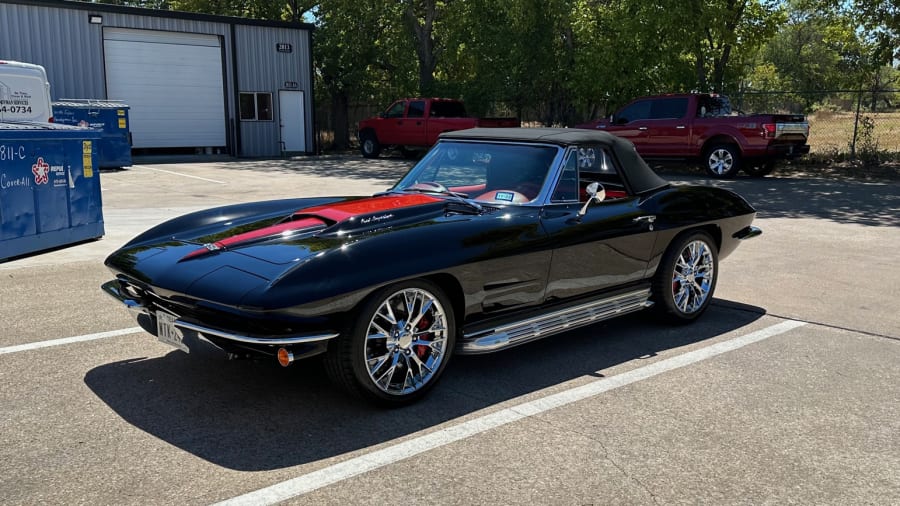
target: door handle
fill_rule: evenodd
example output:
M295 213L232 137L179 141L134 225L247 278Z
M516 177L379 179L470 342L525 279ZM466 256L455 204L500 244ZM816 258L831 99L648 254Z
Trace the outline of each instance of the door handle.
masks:
M638 224L645 223L649 223L649 230L653 231L654 227L654 223L656 219L656 215L643 215L633 219L633 222Z
M684 125L680 125L676 126L676 129L684 129L687 127Z
M645 131L649 128L647 127L639 127L638 130L643 131Z

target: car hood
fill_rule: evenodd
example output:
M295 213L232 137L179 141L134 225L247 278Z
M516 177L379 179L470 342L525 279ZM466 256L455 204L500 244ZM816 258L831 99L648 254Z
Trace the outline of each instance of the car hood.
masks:
M253 205L228 206L177 218L139 236L108 257L105 264L112 270L163 295L180 294L237 306L247 293L262 290L274 284L287 273L313 258L373 235L422 223L443 214L447 203L444 199L424 194L390 194L364 198L339 198L322 203L321 199L299 199ZM302 204L299 208L288 208L289 204Z

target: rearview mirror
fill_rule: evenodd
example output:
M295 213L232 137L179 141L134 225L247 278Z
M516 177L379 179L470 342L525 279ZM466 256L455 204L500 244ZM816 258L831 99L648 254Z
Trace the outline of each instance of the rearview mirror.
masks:
M599 203L605 200L605 190L599 182L591 182L586 188L586 192L589 196L588 200L585 203L578 213L578 217L584 216L588 208L592 201Z

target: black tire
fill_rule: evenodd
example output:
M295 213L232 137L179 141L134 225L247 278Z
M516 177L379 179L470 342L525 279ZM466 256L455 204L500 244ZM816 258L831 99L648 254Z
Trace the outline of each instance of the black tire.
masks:
M748 165L743 168L744 173L751 177L758 178L763 177L770 174L774 171L775 167L775 162L771 161L766 161L753 166Z
M420 158L423 152L419 150L412 149L405 147L400 147L399 149L400 153L404 159L412 160Z
M712 146L705 151L703 159L703 166L708 175L717 179L732 178L741 170L741 157L739 149L734 144L719 144Z
M455 343L455 319L451 303L440 287L428 280L411 280L379 289L360 305L349 328L331 343L325 358L326 371L333 382L352 394L381 405L393 407L408 404L421 398L436 384L449 362ZM412 296L412 310L408 309Z
M382 148L374 133L370 132L365 132L360 135L360 150L363 157L368 158L378 158Z
M713 297L718 275L718 251L715 243L708 233L701 231L695 231L677 236L666 251L653 279L653 293L654 307L663 318L673 323L685 323L693 321L705 311Z

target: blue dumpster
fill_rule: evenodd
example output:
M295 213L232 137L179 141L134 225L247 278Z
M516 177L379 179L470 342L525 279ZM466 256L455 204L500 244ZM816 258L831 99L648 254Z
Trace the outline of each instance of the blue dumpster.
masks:
M0 123L0 261L20 255L101 237L104 233L100 182L96 162L97 156L96 145L101 136L99 131L50 123Z
M97 146L98 158L97 163L100 168L114 168L132 166L129 105L116 101L87 99L83 100L67 99L52 103L54 122L67 125L85 126L91 128L101 130L101 137Z

